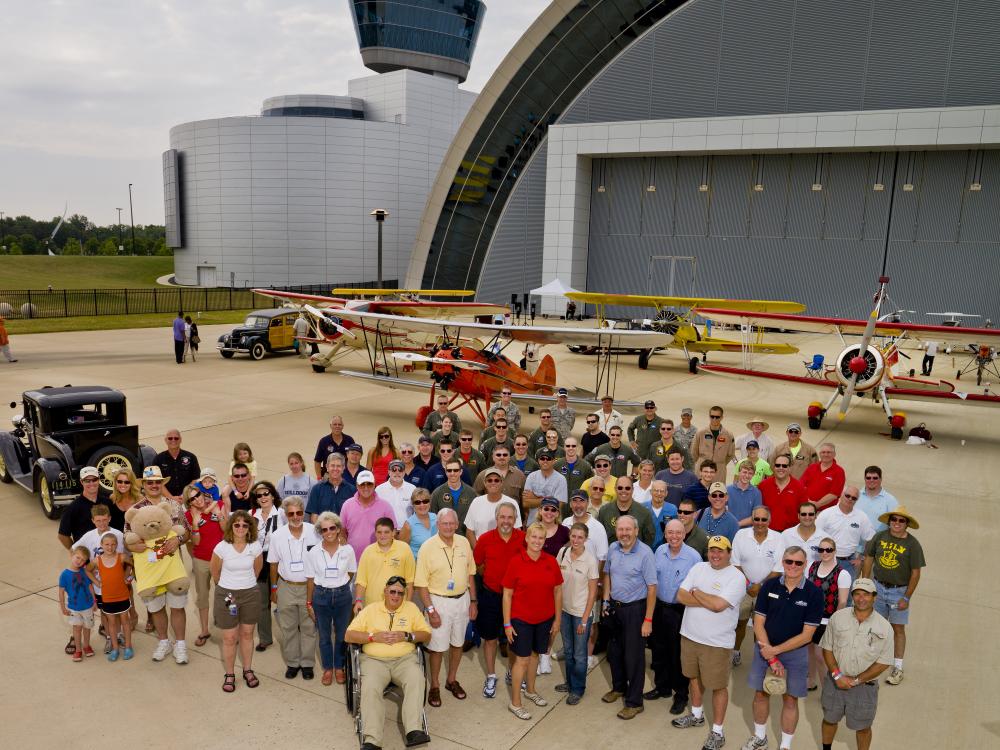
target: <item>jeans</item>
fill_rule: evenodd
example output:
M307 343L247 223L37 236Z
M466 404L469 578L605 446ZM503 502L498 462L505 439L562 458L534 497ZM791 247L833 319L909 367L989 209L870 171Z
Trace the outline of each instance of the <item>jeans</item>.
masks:
M344 668L346 652L345 634L351 619L353 600L349 583L334 589L316 586L313 595L313 611L316 617L322 666L324 670ZM331 636L331 627L336 636L336 649Z
M564 611L561 618L561 633L563 645L566 676L566 682L569 687L569 693L581 696L585 693L587 671L587 647L592 623L588 613L587 619L571 615ZM577 633L577 628L581 623L585 623L585 632L581 635Z

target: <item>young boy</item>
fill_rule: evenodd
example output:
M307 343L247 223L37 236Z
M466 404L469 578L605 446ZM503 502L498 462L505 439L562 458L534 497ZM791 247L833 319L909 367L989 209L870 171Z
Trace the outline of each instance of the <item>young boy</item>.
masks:
M90 637L93 626L93 610L97 606L90 581L84 569L90 559L89 550L83 546L70 550L70 566L59 575L59 605L62 613L68 620L73 629L74 642L78 645L72 657L74 662L82 661L83 656L92 657L94 652L90 645ZM83 646L82 652L80 648L81 642Z
M754 475L750 481L753 486L758 486L762 480L774 474L768 461L760 457L759 445L756 441L752 440L747 442L745 447L746 455L746 459L752 462L755 467L755 471Z
M117 553L124 553L124 540L122 532L116 529L110 528L111 514L108 506L98 503L91 508L91 518L95 528L89 531L82 536L73 544L73 548L83 547L87 549L90 554L90 559L95 561L102 551L102 539L105 534L110 533L114 534L117 541ZM123 635L111 631L108 625L108 618L101 610L101 623L106 639L104 654L111 652L115 638L123 638ZM96 601L100 606L102 593L100 578L96 577L92 582Z

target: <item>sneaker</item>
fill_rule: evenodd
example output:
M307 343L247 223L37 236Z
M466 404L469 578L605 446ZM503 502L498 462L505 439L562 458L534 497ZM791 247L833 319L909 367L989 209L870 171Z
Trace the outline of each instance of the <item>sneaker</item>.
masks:
M536 705L536 706L543 707L548 705L547 700L542 697L539 693L528 692L525 688L522 688L522 695Z
M904 676L904 672L902 668L893 667L886 681L889 684L893 685L897 685L901 683Z
M689 713L671 721L671 725L676 728L683 728L698 727L704 725L705 721L704 714L700 717L695 717L693 713Z
M485 680L483 690L483 696L490 699L494 698L496 694L497 679L495 675L488 675Z
M567 693L570 692L568 683L560 683L555 686L554 689L557 692Z
M574 693L570 693L566 700L566 705L575 705L579 704L583 697Z
M110 638L106 637L105 641L104 652L105 655L109 654L112 650L112 641Z
M598 657L592 655L587 657L587 667L588 671L593 669L597 667L598 663Z
M179 641L175 643L173 650L173 654L175 661L178 665L183 665L188 663L188 656L186 647L186 643L182 641Z
M109 662L115 662L119 657L119 653L118 649L113 649L107 653L106 657Z
M549 654L541 654L539 657L539 661L537 669L537 674L539 675L552 673L551 659Z
M725 736L711 730L702 747L702 750L720 750L725 744Z
M624 720L630 720L645 710L642 706L628 706L621 709L617 714L617 718Z
M134 656L134 649L130 647L123 648L122 657L125 660L131 660Z
M768 742L767 738L760 738L755 735L751 735L749 739L743 744L741 750L765 750L768 746Z
M508 704L508 710L512 713L518 718L524 720L531 720L531 713L526 710L523 706L515 706L512 704Z
M163 661L172 649L171 644L169 640L159 640L157 646L152 655L152 660L158 662Z
M83 658L83 653L80 651L75 651L72 656L72 661L77 662L82 662Z
M740 666L742 662L742 655L740 651L734 649L732 656L731 664L734 667Z
M83 649L83 653L85 657L92 657L96 654L92 647L87 646Z

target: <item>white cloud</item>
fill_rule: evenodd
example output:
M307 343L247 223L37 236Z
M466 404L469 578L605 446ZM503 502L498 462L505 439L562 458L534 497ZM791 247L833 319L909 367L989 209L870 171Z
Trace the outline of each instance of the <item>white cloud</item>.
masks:
M258 113L262 101L271 95L298 93L346 94L347 80L371 73L362 66L347 0L159 0L119 0L85 3L68 0L36 0L30 3L5 3L3 19L6 36L0 48L0 96L4 113L0 120L0 209L7 215L51 216L68 199L71 212L84 213L105 224L133 181L137 223L161 223L163 214L160 158L171 126L191 120ZM548 4L548 0L490 0L467 87L478 91L513 44Z

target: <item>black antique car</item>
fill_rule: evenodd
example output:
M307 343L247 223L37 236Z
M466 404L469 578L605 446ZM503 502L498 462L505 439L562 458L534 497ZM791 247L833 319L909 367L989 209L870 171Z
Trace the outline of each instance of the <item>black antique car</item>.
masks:
M98 469L102 486L110 492L113 472L119 467L130 466L136 474L154 461L156 453L150 446L138 444L138 427L127 423L125 397L120 391L103 386L47 387L24 392L22 398L22 413L12 417L14 430L0 433L0 482L16 482L27 490L38 494L44 512L50 518L57 518L61 511L80 491L78 477L80 468L90 465ZM11 408L17 408L17 402L11 402Z
M253 311L247 317L242 325L219 337L218 348L223 358L231 358L237 353L247 353L253 361L262 359L266 353L293 349L295 340L293 325L299 313L295 310L278 308Z

